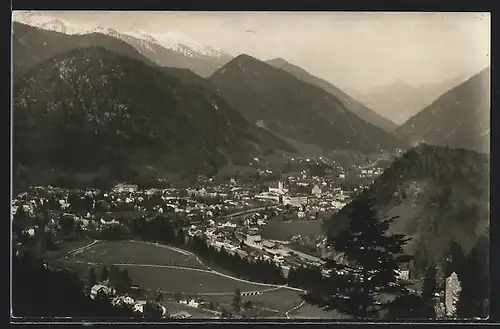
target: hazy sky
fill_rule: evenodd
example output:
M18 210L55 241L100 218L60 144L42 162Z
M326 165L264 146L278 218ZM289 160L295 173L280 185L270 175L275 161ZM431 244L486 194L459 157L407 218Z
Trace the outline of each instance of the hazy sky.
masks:
M75 23L95 23L125 31L132 26L150 33L181 32L206 45L217 47L233 55L245 53L264 60L276 57L281 57L340 87L360 90L391 83L398 79L416 85L427 82L435 82L460 75L476 73L490 63L490 13L411 13L303 12L88 12L69 11L65 12L51 12L50 14Z

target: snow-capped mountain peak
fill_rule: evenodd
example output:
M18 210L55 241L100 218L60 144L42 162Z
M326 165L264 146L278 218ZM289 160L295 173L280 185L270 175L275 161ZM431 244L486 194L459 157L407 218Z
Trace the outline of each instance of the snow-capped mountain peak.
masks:
M176 52L178 52L188 57L201 57L206 56L216 58L221 58L229 55L215 48L205 46L189 37L179 32L169 32L157 34L150 34L142 30L132 29L125 31L120 31L100 25L82 24L75 24L47 14L33 11L14 11L12 15L14 21L36 27L42 29L54 31L61 33L73 35L79 35L91 33L102 33L122 40L131 44L135 47L140 44L140 46L151 51L154 45L159 45Z
M152 36L146 32L141 30L133 30L131 31L127 31L122 33L135 38L144 40L152 43L159 44L158 40L157 40Z
M189 54L193 51L199 54L206 56L214 57L218 58L227 55L220 50L212 47L205 46L186 35L182 33L176 32L167 32L165 33L153 34L153 37L165 48L184 53L184 54L193 57Z
M85 25L79 24L73 24L65 20L48 15L42 14L35 12L30 11L26 12L19 12L15 11L13 14L13 21L14 21L29 25L42 29L49 30L61 33L68 34L84 34L89 32L90 27Z

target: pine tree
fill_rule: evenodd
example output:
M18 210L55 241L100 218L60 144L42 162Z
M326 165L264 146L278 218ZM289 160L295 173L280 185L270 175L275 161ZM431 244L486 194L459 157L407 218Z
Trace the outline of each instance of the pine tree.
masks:
M28 215L24 209L23 206L19 206L21 207L18 207L15 214L13 215L12 230L18 237L21 236L23 230L26 226L26 223L28 219Z
M239 313L241 309L242 300L241 295L240 289L238 288L237 288L234 295L232 303L233 308L235 312L235 313Z
M344 254L347 262L342 263L335 261L329 262L332 268L330 290L330 295L327 299L327 308L336 309L345 314L358 318L378 317L381 310L391 306L389 302L383 304L376 299L380 296L385 295L400 296L408 293L406 287L398 278L399 266L410 261L411 257L403 253L403 246L410 240L401 234L389 234L388 229L396 217L388 219L378 220L376 211L372 207L372 200L361 197L350 205L350 211L348 215L349 225L348 229L340 233L333 241L333 246L336 252Z
M488 262L489 254L489 242L487 238L481 238L467 257L462 268L457 273L462 285L459 300L457 304L457 314L459 318L470 318L479 317L483 318L489 316L487 308L489 291L489 266Z
M132 283L132 281L128 273L128 271L125 267L121 272L120 289L120 291L124 292L128 292L130 290Z
M109 275L108 268L105 266L103 266L101 274L101 281L104 281L108 279Z
M184 245L185 243L185 235L183 230L182 229L178 229L176 239L178 241L176 241L178 245Z
M111 284L112 285L116 287L120 287L121 279L120 270L114 265L112 265L110 269L109 276L109 280Z
M89 284L91 287L95 285L97 282L96 274L95 273L95 269L94 267L90 267L89 272Z
M425 318L435 318L436 316L435 308L436 300L435 294L438 292L438 287L436 279L437 273L436 265L432 264L428 266L425 274L421 298L421 316Z

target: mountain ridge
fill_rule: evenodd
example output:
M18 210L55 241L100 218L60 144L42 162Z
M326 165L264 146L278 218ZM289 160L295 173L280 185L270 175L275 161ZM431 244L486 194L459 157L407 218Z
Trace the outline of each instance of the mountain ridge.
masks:
M139 52L154 62L161 66L170 66L190 69L202 76L207 77L217 69L231 59L232 56L216 48L205 46L179 33L163 33L154 35L143 31L120 31L100 25L78 24L73 24L58 18L34 13L13 13L13 20L17 23L28 25L48 31L53 31L74 36L80 36L95 33L105 34L124 41L136 48Z
M490 128L490 113L491 109L490 98L491 93L490 86L490 67L487 67L464 82L442 95L427 107L412 117L402 125L396 129L395 134L412 142L423 141L429 144L444 145L452 147L463 148L488 153L490 148L489 142Z
M390 117L396 124L401 125L411 117L429 105L443 94L466 80L470 76L460 75L435 83L427 83L416 86L401 80L397 80L389 85L375 87L370 90L366 91L348 90L349 94L378 113L386 117Z
M102 48L92 47L62 53L32 69L14 85L14 161L16 165L35 166L73 171L94 171L105 170L109 175L130 176L130 171L140 172L144 170L183 172L190 174L203 173L213 173L228 163L245 164L255 156L276 150L293 151L287 144L276 137L249 124L238 111L234 110L221 98L199 85L195 87L183 83L180 79L141 61L125 57Z
M393 131L398 127L395 123L388 119L380 115L371 109L367 107L327 81L311 74L305 70L289 62L282 58L274 58L265 62L275 67L282 69L295 76L305 82L316 86L328 92L341 100L345 107L352 112L364 120L389 132Z
M235 108L241 111L246 118L254 124L263 126L282 138L287 137L307 143L319 145L330 150L341 149L352 149L368 151L392 150L403 145L396 137L363 120L345 108L340 100L322 89L301 80L286 71L279 69L246 54L241 54L214 73L209 79L217 88L220 94Z
M445 261L451 242L458 242L467 254L482 237L489 238L489 225L490 221L489 210L490 199L489 188L489 156L472 151L422 144L410 149L392 163L369 187L365 189L325 224L327 235L333 237L346 227L349 210L356 207L358 201L373 199L373 206L377 211L380 218L398 216L391 225L391 232L404 234L413 238L406 247L406 251L415 256L416 266L422 271L429 262Z

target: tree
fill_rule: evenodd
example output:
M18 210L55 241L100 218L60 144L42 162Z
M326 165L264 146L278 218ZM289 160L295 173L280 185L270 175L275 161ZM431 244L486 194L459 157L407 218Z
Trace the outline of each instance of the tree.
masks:
M177 292L176 291L173 295L174 300L178 302L180 301L182 297L181 293Z
M12 230L18 237L21 236L22 232L25 227L28 220L28 215L24 209L24 208L25 207L22 206L18 207L15 214L13 215Z
M109 277L109 273L108 268L104 265L102 269L101 276L101 281L106 281Z
M446 280L445 304L446 308L446 316L453 318L457 318L457 308L456 306L460 296L461 288L461 284L456 273L454 271Z
M437 274L437 270L436 265L432 264L427 267L424 279L421 298L421 313L422 317L427 318L436 318L436 314L435 309L436 299L435 295L438 291L438 286L436 278Z
M231 312L225 308L223 308L225 307L221 308L221 317L224 318L231 318L232 316Z
M119 268L114 265L112 265L109 272L109 278L110 284L116 287L121 287L121 277Z
M387 314L384 316L388 319L417 319L421 318L420 312L421 302L421 297L413 293L406 291L397 296L394 301L389 303L387 309Z
M96 285L97 281L97 280L95 272L95 268L94 267L90 267L89 272L89 284L92 288L92 286Z
M382 295L397 297L408 294L405 284L399 280L399 269L401 265L407 263L411 260L411 256L405 255L402 248L410 239L400 234L392 234L388 232L390 225L397 217L386 219L378 219L376 210L372 209L372 199L360 197L350 204L348 216L349 224L348 228L333 239L333 246L336 251L345 255L345 261L339 262L333 260L328 263L332 269L330 277L331 282L328 287L327 308L336 309L343 313L357 318L378 317L381 310L386 309L391 303L378 301L377 298Z
M177 231L176 242L178 245L184 245L185 243L185 235L183 230L182 229L178 229Z
M482 237L470 252L465 261L463 266L457 273L461 283L461 288L460 297L457 306L457 314L459 318L470 318L479 317L484 318L489 315L488 308L490 272L489 271L489 238Z
M119 282L119 286L118 288L120 292L129 292L132 285L132 281L128 273L128 270L125 268L121 271L120 276L121 278Z
M155 298L155 302L158 303L163 302L164 298L163 293L159 290L161 289L157 289Z
M237 288L234 295L232 302L233 310L234 308L235 313L239 313L241 309L242 303L241 293L239 288Z
M151 318L149 319L156 318L160 318L162 315L162 309L158 303L151 301L147 301L145 305L143 307L143 314L145 318Z
M69 216L61 215L59 218L59 222L61 226L61 230L66 234L70 234L73 232L74 228L75 222L73 218Z

